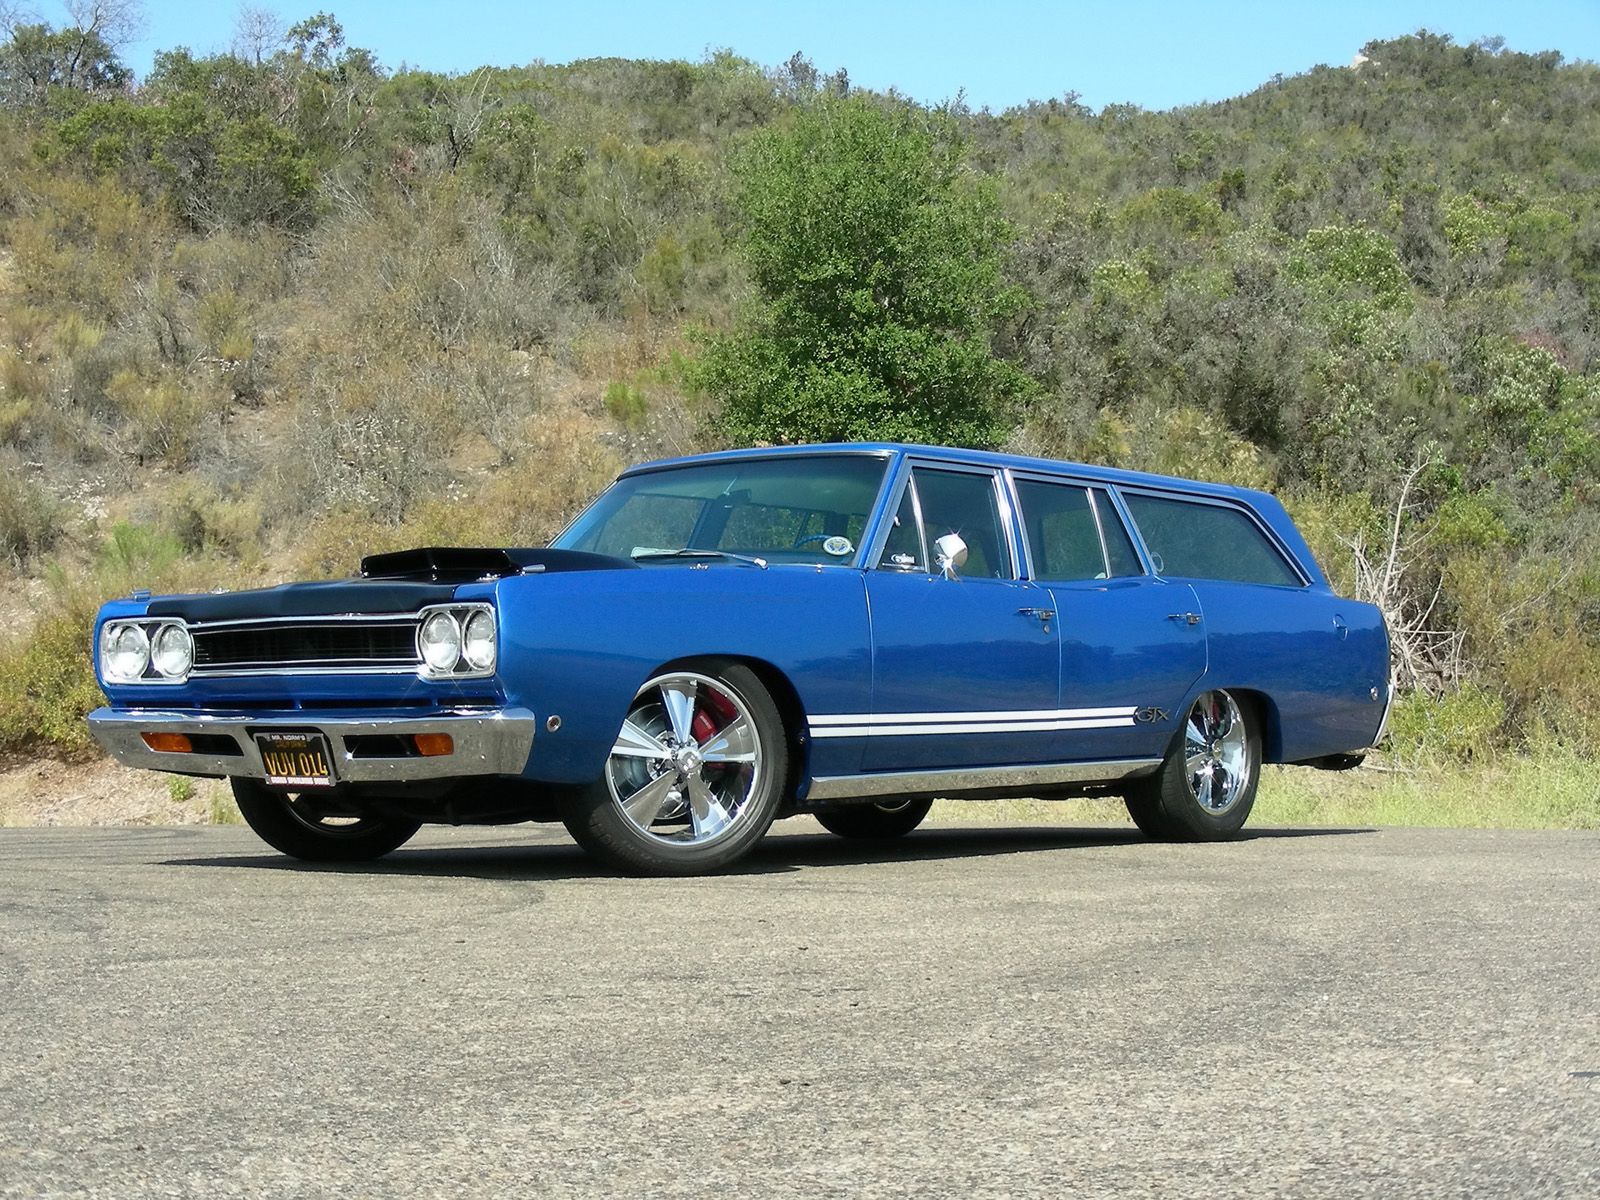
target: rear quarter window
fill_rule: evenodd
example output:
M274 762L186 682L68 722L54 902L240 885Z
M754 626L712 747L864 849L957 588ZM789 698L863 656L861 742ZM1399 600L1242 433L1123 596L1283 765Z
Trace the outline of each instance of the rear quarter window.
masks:
M1160 575L1295 587L1305 586L1302 579L1249 515L1228 506L1184 501L1126 492L1123 497Z

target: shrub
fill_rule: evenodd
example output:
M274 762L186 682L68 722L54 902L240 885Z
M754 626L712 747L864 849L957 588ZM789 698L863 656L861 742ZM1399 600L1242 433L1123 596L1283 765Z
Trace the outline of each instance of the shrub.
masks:
M1391 715L1389 730L1395 753L1403 759L1428 761L1453 760L1461 762L1481 761L1492 756L1505 712L1505 704L1499 694L1469 683L1458 690L1435 697L1420 689L1409 692L1397 699Z
M27 473L15 453L0 454L0 553L19 565L54 546L62 534L63 508L40 482Z

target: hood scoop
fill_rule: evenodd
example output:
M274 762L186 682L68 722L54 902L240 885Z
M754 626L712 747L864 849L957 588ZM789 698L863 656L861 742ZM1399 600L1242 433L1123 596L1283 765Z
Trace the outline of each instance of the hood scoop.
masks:
M638 569L638 565L630 560L578 551L537 548L486 548L430 547L369 556L361 560L361 576L367 579L457 584L533 573L628 569Z

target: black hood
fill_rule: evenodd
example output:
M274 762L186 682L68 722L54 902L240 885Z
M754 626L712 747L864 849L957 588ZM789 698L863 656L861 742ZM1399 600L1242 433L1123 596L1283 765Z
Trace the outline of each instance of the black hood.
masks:
M573 551L542 549L513 549L425 548L363 558L361 579L283 584L274 588L161 598L148 604L150 616L171 616L198 623L245 619L361 614L367 615L412 613L425 606L453 601L457 584L497 579L517 574L640 568L630 560Z
M151 602L147 608L151 616L174 616L190 622L209 622L241 619L359 614L411 613L424 606L453 600L455 585L373 580L347 580L287 584L265 589L162 598Z
M639 568L633 560L579 551L541 548L486 548L430 547L369 556L362 559L361 572L364 578L464 583L524 573L548 573Z

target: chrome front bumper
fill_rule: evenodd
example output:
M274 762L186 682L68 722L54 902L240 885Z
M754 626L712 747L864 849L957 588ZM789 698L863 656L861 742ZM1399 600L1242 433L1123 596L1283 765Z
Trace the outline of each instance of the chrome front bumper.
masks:
M260 716L215 716L192 712L115 710L101 707L87 717L96 740L119 762L132 767L195 775L267 777L253 734L262 731L317 731L327 736L337 782L386 782L437 779L479 775L520 774L528 762L535 734L536 717L524 707L489 712L444 711L424 717L366 717L359 719L324 719L313 713ZM349 739L410 735L441 732L452 736L453 753L434 756L382 756L365 747L353 754ZM142 736L148 732L231 738L239 753L164 752L151 749Z

